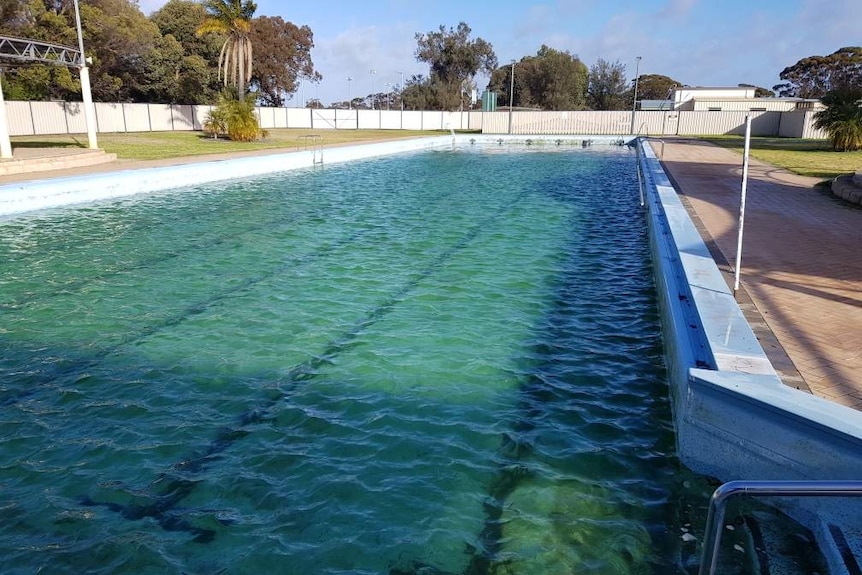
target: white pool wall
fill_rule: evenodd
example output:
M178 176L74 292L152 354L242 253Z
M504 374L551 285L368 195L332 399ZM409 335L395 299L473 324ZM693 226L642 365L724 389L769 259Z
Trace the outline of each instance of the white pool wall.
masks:
M466 143L470 141L487 143L500 141L526 143L531 137L502 135L494 136L456 134L450 135L396 140L358 145L329 147L310 145L308 150L219 160L203 161L191 164L101 172L72 177L39 179L0 186L0 217L58 207L104 200L219 181L260 175L383 156L399 153L452 146L454 142ZM621 141L618 137L580 136L545 137L546 142L565 142L579 145L583 142L607 144Z

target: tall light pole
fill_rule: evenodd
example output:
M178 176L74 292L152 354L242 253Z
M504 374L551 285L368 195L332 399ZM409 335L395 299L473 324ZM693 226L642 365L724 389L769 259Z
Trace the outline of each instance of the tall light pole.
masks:
M370 70L371 82L371 109L374 110L374 75L376 74L376 70L372 69Z
M0 68L0 158L7 159L13 158L13 152L9 135L8 124L6 116L6 109L2 89L2 77L5 70L6 69Z
M511 67L510 89L509 100L509 120L508 133L512 135L513 123L513 116L514 94L514 80L515 62L514 58L511 62L512 69Z
M403 112L404 106L403 100L404 82L404 75L403 71L399 71L400 79L400 91L399 95L400 101L400 107L402 112Z
M353 79L354 78L349 76L346 79L348 83L348 109L352 109L351 83Z
M631 122L631 128L630 133L635 135L635 114L636 110L637 96L639 77L639 64L642 58L641 56L636 56L636 69L634 89Z
M80 53L80 75L83 103L87 127L88 143L90 149L98 149L95 127L95 111L92 100L90 80L84 49L81 22L78 0L74 0L77 34Z

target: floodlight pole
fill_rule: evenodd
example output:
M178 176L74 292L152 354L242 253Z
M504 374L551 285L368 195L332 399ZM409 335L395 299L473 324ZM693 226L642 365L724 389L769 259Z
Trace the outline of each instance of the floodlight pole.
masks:
M4 97L2 91L2 70L0 70L0 158L7 159L11 159L13 156L9 134L5 103Z
M511 136L513 128L513 116L514 94L514 82L515 62L514 58L511 62L511 67L510 90L509 115L509 119L508 132Z
M404 101L403 103L404 83L404 76L403 71L399 71L400 77L400 90L399 94L400 104L400 129L403 130L404 128L403 123Z
M86 121L89 149L98 149L95 125L95 111L92 99L89 72L85 55L84 50L82 31L78 0L74 0L76 24L80 54L80 76L85 117Z
M635 118L637 98L638 85L639 77L639 64L642 58L641 56L636 56L636 69L634 89L633 100L632 112L631 119L631 128L630 133L634 135L635 133Z

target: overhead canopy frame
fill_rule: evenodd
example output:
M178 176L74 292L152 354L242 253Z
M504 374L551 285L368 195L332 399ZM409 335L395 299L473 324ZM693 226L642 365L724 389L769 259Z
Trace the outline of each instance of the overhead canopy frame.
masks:
M95 110L92 102L88 68L84 53L78 1L75 0L75 11L77 32L79 45L78 49L30 39L0 36L0 60L13 61L39 62L70 67L79 68L89 144L90 149L97 149L95 122ZM12 155L4 97L0 86L0 158L11 159Z
M71 67L80 67L82 59L80 51L75 48L28 39L0 36L0 59L7 60L34 61Z

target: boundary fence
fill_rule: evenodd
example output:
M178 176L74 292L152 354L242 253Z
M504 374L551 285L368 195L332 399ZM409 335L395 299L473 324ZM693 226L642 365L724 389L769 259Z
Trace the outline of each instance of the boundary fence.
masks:
M301 128L316 130L344 129L423 130L476 130L491 134L550 134L629 135L633 124L635 134L653 136L743 134L746 114L752 115L752 134L759 136L826 138L826 134L813 126L813 111L780 112L776 111L747 112L743 111L637 111L632 118L632 112L574 111L543 112L539 111L490 112L474 111L452 112L440 111L362 110L259 107L255 110L264 129ZM200 131L212 106L202 105L95 103L97 132L108 133L159 131ZM86 133L83 105L79 102L48 102L6 101L6 110L10 136Z

